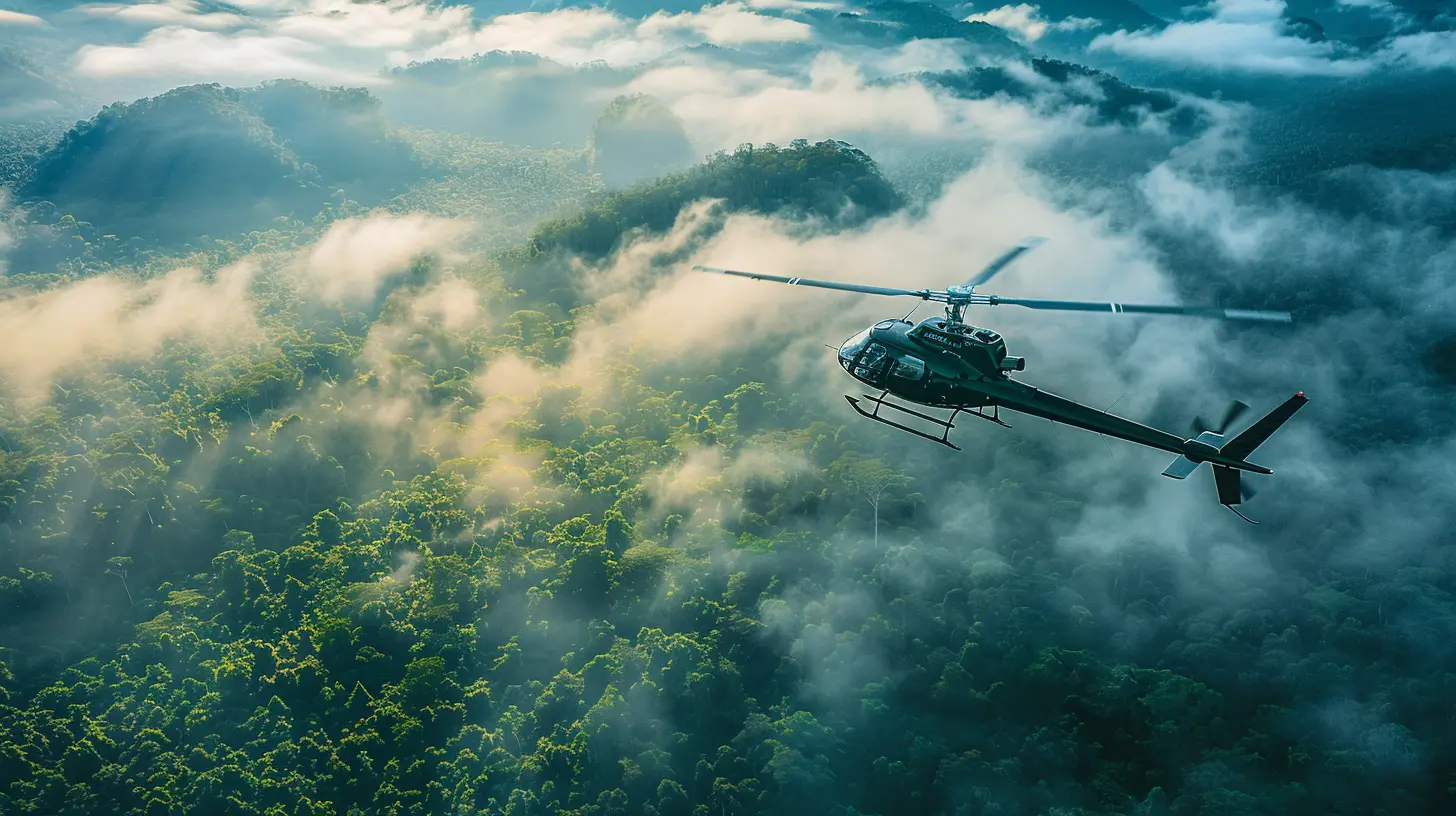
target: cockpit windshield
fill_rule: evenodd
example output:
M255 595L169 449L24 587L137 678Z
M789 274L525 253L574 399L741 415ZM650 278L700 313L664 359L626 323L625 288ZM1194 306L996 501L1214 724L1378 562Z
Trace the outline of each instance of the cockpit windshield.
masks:
M853 360L859 353L869 342L871 329L867 328L846 341L840 348L839 353L839 357L843 363L847 363Z

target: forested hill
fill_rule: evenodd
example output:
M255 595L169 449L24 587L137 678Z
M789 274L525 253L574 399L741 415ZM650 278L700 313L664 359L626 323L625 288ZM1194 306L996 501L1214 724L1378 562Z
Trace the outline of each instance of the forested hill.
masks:
M23 122L38 117L57 114L67 110L69 102L74 102L74 90L64 87L21 54L5 45L0 43L0 123Z
M210 84L180 88L152 99L108 106L89 121L80 123L39 159L20 196L29 202L45 202L124 240L141 235L151 240L176 241L208 234L230 235L262 227L281 215L313 216L338 188L353 199L371 203L418 180L424 172L406 144L388 136L376 100L363 90L322 89L292 81L280 81L244 91Z
M508 256L506 279L539 303L553 303L570 308L580 305L577 274L559 260L565 255L599 262L620 246L625 235L666 232L689 204L706 200L717 202L719 214L747 211L790 219L810 219L835 228L853 227L896 210L904 204L901 194L886 180L870 156L846 143L830 139L812 144L799 139L784 148L773 144L741 146L731 153L719 152L693 168L605 194L580 213L544 223L519 252Z

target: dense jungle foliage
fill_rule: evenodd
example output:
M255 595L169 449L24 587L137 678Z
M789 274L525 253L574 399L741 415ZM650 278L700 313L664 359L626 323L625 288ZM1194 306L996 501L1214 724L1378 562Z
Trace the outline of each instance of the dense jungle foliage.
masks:
M688 203L715 198L721 211L777 214L819 229L853 228L900 211L905 199L865 153L838 142L745 146L664 178L606 192L573 150L509 146L420 129L383 130L373 101L336 91L321 122L310 90L284 84L252 94L202 85L97 116L39 161L0 294L0 319L22 319L77 283L114 282L142 314L162 317L168 291L251 309L256 328L220 339L119 340L33 378L0 383L0 813L30 816L432 816L436 814L1058 814L1062 816L1437 813L1456 810L1455 672L1419 644L1451 629L1419 615L1451 604L1452 575L1424 564L1384 575L1323 560L1342 528L1315 530L1275 555L1307 576L1280 593L1250 593L1223 614L1196 602L1165 552L1127 546L1073 559L1053 545L1082 498L1046 487L1047 452L1008 436L993 456L1011 478L974 495L962 464L917 478L877 431L786 387L780 369L751 341L716 353L710 373L685 374L626 345L601 344L571 261L601 262L635 234L665 232ZM131 191L157 111L198 124L235 164L148 176L135 202L198 202L206 185L238 184L248 202L288 202L227 234L130 237L109 232L120 190ZM495 223L464 258L425 252L383 271L376 296L328 303L299 271L356 224L420 211ZM1007 537L993 541L953 522L969 497ZM242 297L222 295L242 262L254 270ZM347 129L358 152L318 152ZM912 4L882 4L902 19Z

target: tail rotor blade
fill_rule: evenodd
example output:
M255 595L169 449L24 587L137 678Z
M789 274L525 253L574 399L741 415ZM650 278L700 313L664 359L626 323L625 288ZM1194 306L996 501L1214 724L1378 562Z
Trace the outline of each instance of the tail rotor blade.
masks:
M1191 424L1195 436L1209 431L1225 436L1230 427L1249 409L1248 405L1235 399L1228 407L1221 421L1217 424L1210 423L1203 415L1197 415Z
M1229 406L1217 432L1221 434L1225 434L1238 418L1249 409L1249 405L1235 399Z

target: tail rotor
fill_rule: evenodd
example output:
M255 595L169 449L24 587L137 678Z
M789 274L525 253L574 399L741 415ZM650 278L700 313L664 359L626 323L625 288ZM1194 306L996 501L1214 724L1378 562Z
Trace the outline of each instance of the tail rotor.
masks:
M1195 437L1207 432L1214 433L1221 437L1226 436L1229 428L1249 409L1248 405L1235 399L1230 404L1220 422L1216 425L1211 424L1201 415L1196 416L1191 425Z
M1185 442L1185 453L1179 456L1164 470L1163 475L1180 480L1188 477L1205 461L1211 461L1219 502L1246 521L1257 523L1240 512L1236 506L1252 498L1258 490L1243 479L1245 475L1273 473L1268 469L1248 462L1247 457L1308 402L1303 392L1299 392L1231 438L1229 432L1248 409L1247 405L1238 401L1232 402L1216 426L1200 415L1191 424L1196 437Z

